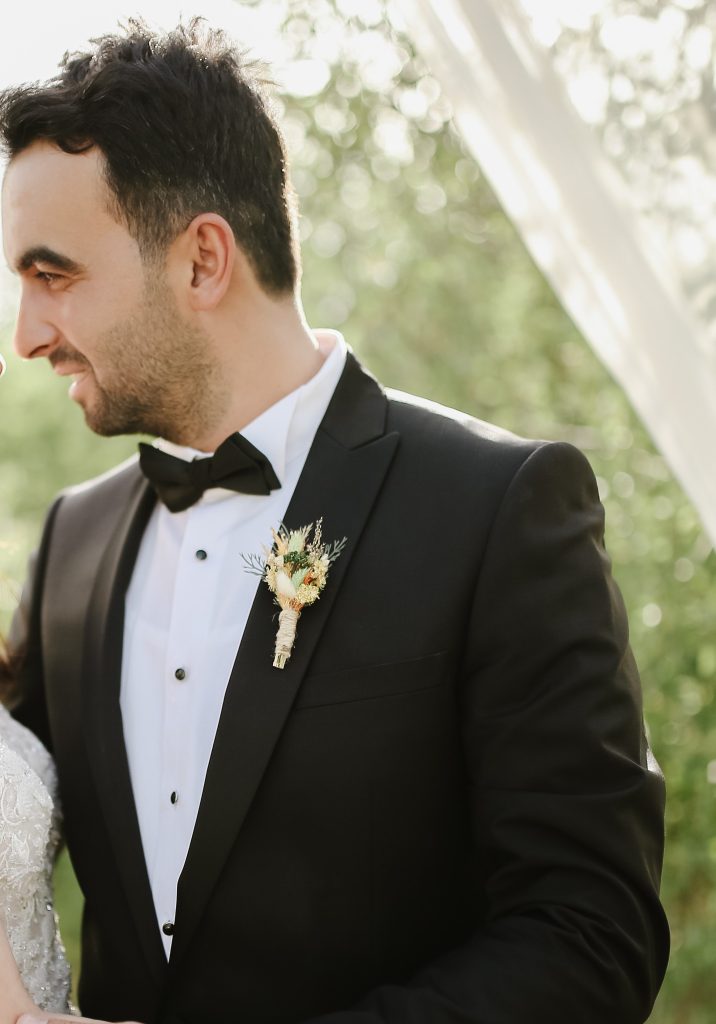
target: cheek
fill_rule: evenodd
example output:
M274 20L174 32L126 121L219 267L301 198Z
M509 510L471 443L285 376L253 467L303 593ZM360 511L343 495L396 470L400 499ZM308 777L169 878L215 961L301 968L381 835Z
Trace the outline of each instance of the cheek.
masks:
M121 358L122 345L115 343L114 336L123 332L116 325L124 319L121 312L113 308L113 302L105 300L103 296L88 291L78 292L69 292L61 298L58 308L58 325L65 334L68 342L78 349L90 362L101 364L107 355L113 352Z
M100 320L97 309L87 301L87 297L78 289L69 288L64 292L59 292L53 296L53 302L55 322L68 341L84 352L84 342L86 338L91 338L96 332Z
M125 382L136 377L143 363L142 356L148 333L145 325L136 321L136 317L125 317L102 330L94 332L91 338L87 337L87 346L92 349L88 356L92 364L98 381L109 386L119 378Z

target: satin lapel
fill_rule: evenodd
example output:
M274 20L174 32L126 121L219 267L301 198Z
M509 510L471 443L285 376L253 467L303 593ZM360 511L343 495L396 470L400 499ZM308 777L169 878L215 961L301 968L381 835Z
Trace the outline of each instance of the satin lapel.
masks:
M194 834L178 887L178 904L170 966L172 971L178 967L257 790L303 678L395 452L399 435L384 433L387 401L378 385L349 354L348 364L317 435L284 519L289 529L322 519L326 541L347 537L346 547L330 571L327 585L319 601L301 617L294 652L283 671L272 667L277 617L271 594L263 584L259 587L232 671L213 748Z
M139 940L147 960L159 981L167 965L155 915L153 900L145 863L124 741L120 704L120 690L124 620L124 598L144 530L156 499L148 484L139 480L137 488L108 544L98 570L90 602L85 631L85 656L83 669L85 734L93 778L99 795L110 840Z

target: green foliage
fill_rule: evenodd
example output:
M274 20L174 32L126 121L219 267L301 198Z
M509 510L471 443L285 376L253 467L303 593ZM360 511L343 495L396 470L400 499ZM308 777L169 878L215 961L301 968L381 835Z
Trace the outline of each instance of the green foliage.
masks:
M73 1002L77 1005L77 987L79 970L80 954L81 923L80 918L81 898L66 848L59 857L54 875L55 895L55 906L61 923L62 939L67 956L73 968L72 975L73 988L72 993Z
M716 706L712 698L716 656L712 614L716 604L716 560L695 513L622 394L565 315L448 123L448 112L437 87L405 41L390 30L387 21L341 20L346 45L330 57L329 80L320 93L301 98L284 93L280 102L292 150L295 183L301 200L304 253L304 299L309 323L341 327L360 356L385 383L467 411L527 435L571 440L586 451L595 469L607 511L607 542L630 615L632 642L643 674L645 710L652 743L669 783L668 842L663 891L673 930L673 960L651 1024L707 1024L716 1000L715 956L716 868ZM0 525L2 568L14 580L38 530L43 509L59 488L111 466L134 448L131 440L106 441L93 437L46 367L13 364L0 387L4 444L0 456ZM339 18L330 0L292 0L284 31L297 56L315 59L321 36ZM66 905L76 902L63 867L59 895ZM375 64L377 50L384 54L383 71ZM6 587L6 614L14 595Z

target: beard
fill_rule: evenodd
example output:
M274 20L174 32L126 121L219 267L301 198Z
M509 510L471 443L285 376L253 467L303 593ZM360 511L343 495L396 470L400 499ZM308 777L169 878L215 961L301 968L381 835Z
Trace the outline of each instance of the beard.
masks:
M210 337L181 317L173 294L161 275L146 280L140 305L134 313L98 337L92 362L70 348L57 348L51 361L79 363L92 378L92 396L82 403L86 424L98 435L146 434L163 437L176 443L190 443L191 438L205 434L210 425L228 404L228 390L221 380L219 369L211 360Z

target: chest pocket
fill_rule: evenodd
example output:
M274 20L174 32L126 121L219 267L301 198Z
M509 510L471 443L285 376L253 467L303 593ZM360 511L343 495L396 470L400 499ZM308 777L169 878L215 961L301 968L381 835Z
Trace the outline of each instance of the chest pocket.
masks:
M418 658L394 662L374 664L307 675L299 691L294 708L301 709L357 701L376 699L423 690L440 685L448 679L451 663L446 650Z

